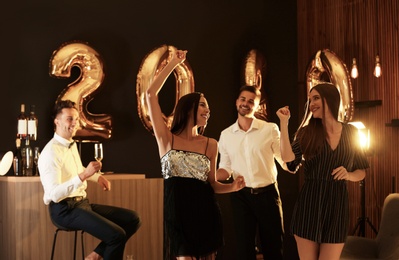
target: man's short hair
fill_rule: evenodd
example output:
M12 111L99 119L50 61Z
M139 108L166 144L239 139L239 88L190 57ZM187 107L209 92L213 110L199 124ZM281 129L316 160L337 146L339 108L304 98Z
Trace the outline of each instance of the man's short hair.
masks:
M239 91L239 97L243 91L247 91L252 93L256 95L256 96L260 101L261 97L261 93L259 89L256 87L251 85L249 86L242 86Z
M74 102L70 100L63 100L56 102L56 103L54 107L53 114L53 119L55 119L61 112L62 114L62 109L67 108L73 108L78 109L75 106L75 102Z

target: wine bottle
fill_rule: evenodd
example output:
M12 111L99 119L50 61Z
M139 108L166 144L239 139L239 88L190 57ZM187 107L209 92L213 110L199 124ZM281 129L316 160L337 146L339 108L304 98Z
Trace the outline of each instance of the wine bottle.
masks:
M17 138L22 139L20 140L25 139L25 138L27 134L27 118L25 114L25 104L21 104L21 108L19 116L17 118L18 122L17 133Z
M17 138L16 141L16 150L14 158L13 163L14 172L15 176L23 176L23 161L21 149L21 139Z
M24 170L24 175L27 176L32 176L33 174L32 169L33 171L33 153L29 140L29 136L26 136L25 141L25 145L22 149L22 155L24 156L23 160L24 164L23 166Z
M28 131L29 139L33 141L37 140L37 133L38 121L37 117L35 113L35 105L31 105L30 108L30 112L27 123L27 127Z

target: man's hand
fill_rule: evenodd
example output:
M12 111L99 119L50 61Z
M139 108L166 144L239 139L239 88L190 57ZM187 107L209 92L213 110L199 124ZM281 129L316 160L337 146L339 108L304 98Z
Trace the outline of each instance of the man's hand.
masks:
M98 184L102 187L104 191L110 191L111 189L111 184L105 177L101 175L98 180Z
M81 181L84 181L89 178L94 174L100 170L102 166L101 162L93 161L91 161L87 166L83 172L79 174L79 179L80 177Z
M246 184L243 176L239 175L241 176L237 176L234 180L233 184L231 185L233 185L233 189L234 191L238 191L247 186L246 185Z

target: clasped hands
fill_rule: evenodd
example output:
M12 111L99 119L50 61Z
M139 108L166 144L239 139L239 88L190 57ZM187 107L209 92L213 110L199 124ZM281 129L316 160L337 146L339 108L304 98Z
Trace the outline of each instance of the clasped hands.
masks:
M235 191L238 191L245 187L246 185L245 181L243 176L238 176L234 178L233 185Z

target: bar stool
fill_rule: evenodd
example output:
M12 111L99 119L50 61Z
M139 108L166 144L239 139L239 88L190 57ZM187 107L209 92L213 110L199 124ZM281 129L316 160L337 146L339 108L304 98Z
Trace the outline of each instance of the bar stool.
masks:
M82 255L82 259L84 260L85 256L84 251L84 242L83 238L84 231L79 229L71 229L61 226L54 222L50 213L50 218L52 222L57 228L54 234L53 245L52 244L51 260L53 260L55 249L57 236L59 231L72 232L74 232L74 258L72 259L76 260L76 256L77 236L78 232L81 231L81 239Z

